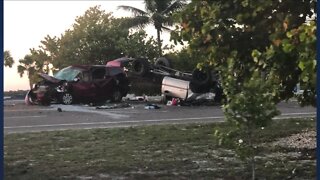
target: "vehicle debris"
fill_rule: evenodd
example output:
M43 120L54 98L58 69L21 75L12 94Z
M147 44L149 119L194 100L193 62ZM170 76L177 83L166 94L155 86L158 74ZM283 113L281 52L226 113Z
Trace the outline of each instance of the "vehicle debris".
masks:
M169 106L176 106L180 105L180 100L177 98L172 98L171 102L170 100L168 101L167 101L166 105Z
M144 96L137 96L134 94L127 94L127 96L123 98L124 100L129 101L146 101L146 97Z
M145 105L144 109L160 109L161 107L155 104L149 104Z
M111 109L122 108L126 108L131 107L131 105L126 103L122 103L122 104L109 105L97 106L96 109Z

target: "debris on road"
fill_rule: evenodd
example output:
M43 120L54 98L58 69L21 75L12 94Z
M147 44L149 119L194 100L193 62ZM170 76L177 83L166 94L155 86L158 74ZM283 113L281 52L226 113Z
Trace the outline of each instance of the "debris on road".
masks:
M180 100L177 98L172 98L172 100L167 102L167 104L165 105L170 106L176 106L180 105Z
M123 104L108 105L101 106L97 106L96 109L109 109L124 108L131 107L131 105L126 103L121 103Z
M146 105L145 105L144 109L160 109L160 106L159 106L155 104L148 104Z
M62 112L62 109L61 108L57 108L57 110L58 112Z
M145 101L146 100L145 96L137 96L134 94L127 94L127 96L123 98L125 99L123 100L130 101Z
M86 106L80 105L64 105L56 104L52 104L49 106L53 108L53 110L57 110L57 108L62 108L60 109L64 111L62 112L71 112L88 113L97 114L105 116L109 116L111 118L115 119L128 118L129 116L125 114L121 113L107 112L109 111L94 110L97 108L93 107Z
M145 100L146 102L150 102L161 103L163 101L163 97L161 95L157 95L155 96L145 96Z

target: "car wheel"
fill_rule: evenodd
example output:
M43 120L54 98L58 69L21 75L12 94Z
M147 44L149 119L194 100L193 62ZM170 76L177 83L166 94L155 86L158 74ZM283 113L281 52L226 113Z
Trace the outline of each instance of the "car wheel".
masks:
M34 97L35 95L31 92L33 91L29 90L25 97L25 104L30 105L38 104L36 102L36 98Z
M132 62L132 67L133 73L140 76L144 76L149 72L150 68L149 62L145 59L137 59Z
M122 99L122 95L120 91L119 90L115 90L112 95L111 101L114 102L120 102Z
M73 103L73 98L72 94L71 94L67 92L65 93L63 93L61 97L61 102L66 105L69 105Z
M200 69L195 69L192 73L192 81L195 82L200 85L204 85L209 83L211 78L209 77L211 76L209 72L198 70Z
M155 63L155 66L164 66L169 68L173 67L171 65L171 61L168 59L164 57L161 57L157 59Z
M207 83L208 84L201 84L196 81L191 81L189 87L190 85L190 90L194 93L205 93L209 92L211 88L211 84Z

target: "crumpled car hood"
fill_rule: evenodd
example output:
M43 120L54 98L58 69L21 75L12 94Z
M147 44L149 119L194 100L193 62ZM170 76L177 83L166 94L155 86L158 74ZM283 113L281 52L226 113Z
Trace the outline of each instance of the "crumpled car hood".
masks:
M49 74L42 73L38 73L39 76L43 78L43 79L53 83L58 83L62 80L60 80L54 77L47 75Z

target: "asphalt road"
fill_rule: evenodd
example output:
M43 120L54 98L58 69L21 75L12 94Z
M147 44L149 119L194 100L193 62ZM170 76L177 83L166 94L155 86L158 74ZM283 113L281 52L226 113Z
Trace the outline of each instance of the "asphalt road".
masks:
M119 107L111 109L96 109L96 107L81 105L66 105L54 104L50 106L26 106L22 100L6 100L4 103L4 132L7 133L32 132L37 131L50 131L54 130L77 129L104 128L123 127L145 125L179 123L189 123L214 122L223 121L224 117L220 106L167 106L159 104L160 109L145 109L146 103L129 103L130 107ZM300 107L296 102L291 102L287 103L280 103L277 108L281 111L282 115L275 118L308 117L316 117L316 108L312 107ZM59 107L63 111L61 112L57 111Z

